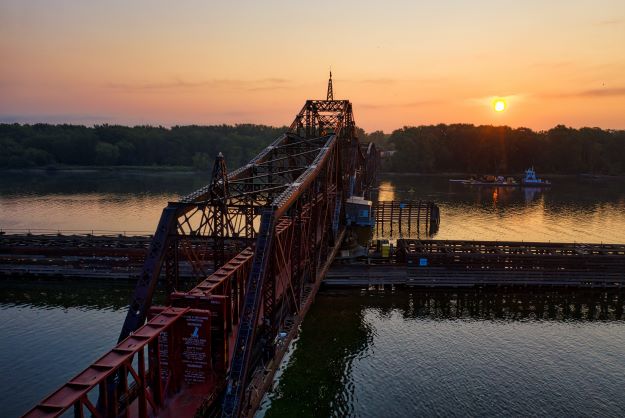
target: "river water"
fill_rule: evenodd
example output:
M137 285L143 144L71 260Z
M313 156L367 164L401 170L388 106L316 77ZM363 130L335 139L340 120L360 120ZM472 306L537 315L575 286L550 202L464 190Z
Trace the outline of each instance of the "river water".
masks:
M262 412L268 416L343 416L486 415L623 416L625 406L625 329L621 292L564 293L560 292L429 292L410 290L338 290L322 289L305 323L281 378ZM114 283L0 281L0 417L19 415L114 345L132 288ZM548 190L475 188L451 183L444 177L380 176L380 199L422 199L435 201L441 208L441 227L434 238L544 241L625 242L625 179L553 178L554 186ZM152 232L164 204L203 185L208 180L189 173L120 173L112 172L2 174L0 182L0 228L7 231L28 229L133 231Z

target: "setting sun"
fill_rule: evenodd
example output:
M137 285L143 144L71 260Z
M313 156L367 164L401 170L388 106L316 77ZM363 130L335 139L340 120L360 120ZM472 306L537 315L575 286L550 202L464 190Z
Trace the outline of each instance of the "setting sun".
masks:
M494 101L494 110L497 112L503 112L506 108L506 102L502 99L498 99Z

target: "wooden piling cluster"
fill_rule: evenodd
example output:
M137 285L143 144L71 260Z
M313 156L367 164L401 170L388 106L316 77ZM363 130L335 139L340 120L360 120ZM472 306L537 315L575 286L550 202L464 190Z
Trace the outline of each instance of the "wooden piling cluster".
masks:
M440 212L438 207L435 203L427 201L375 201L372 206L375 219L375 235L378 237L406 237L404 238L417 237L424 235L429 236L437 232L440 222Z

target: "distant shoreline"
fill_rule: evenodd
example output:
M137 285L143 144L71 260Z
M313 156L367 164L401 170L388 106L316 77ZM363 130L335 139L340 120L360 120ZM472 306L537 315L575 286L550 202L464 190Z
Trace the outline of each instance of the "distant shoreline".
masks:
M61 166L59 167L53 166L51 167L8 168L0 169L0 172L11 173L48 173L52 174L57 173L85 173L108 172L122 172L126 173L135 172L150 173L165 172L173 174L180 173L206 173L210 170L198 170L191 166Z
M114 172L123 173L135 173L156 174L160 173L177 174L202 173L208 173L210 170L199 170L191 166L152 166L62 166L19 168L8 168L0 169L0 172L17 174L22 173L47 173L51 174L60 173L71 173L75 174L84 173L95 173L99 172L110 173ZM427 173L381 171L377 174L400 177L409 177L413 176L426 177L449 177L466 178L480 173L454 172L445 172ZM615 175L584 173L576 174L544 173L540 172L539 177L562 178L567 178L576 177L594 179L616 179L625 178L625 175ZM512 176L521 176L522 173L511 174L500 174L505 177Z
M430 173L402 172L394 172L382 171L377 173L380 174L401 177L419 176L424 177L452 177L465 178L477 174L475 173L452 172ZM604 179L612 179L625 178L625 175L592 174L592 173L569 174L553 173L539 173L539 177L562 178L570 178L574 177ZM523 173L516 173L514 174L496 174L506 177L522 176Z

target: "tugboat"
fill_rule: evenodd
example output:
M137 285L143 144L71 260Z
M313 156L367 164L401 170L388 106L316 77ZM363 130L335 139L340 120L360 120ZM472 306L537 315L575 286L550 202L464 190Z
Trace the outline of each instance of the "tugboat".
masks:
M537 178L535 171L533 167L526 169L525 172L525 177L521 181L521 185L525 187L546 187L551 186L550 181Z

